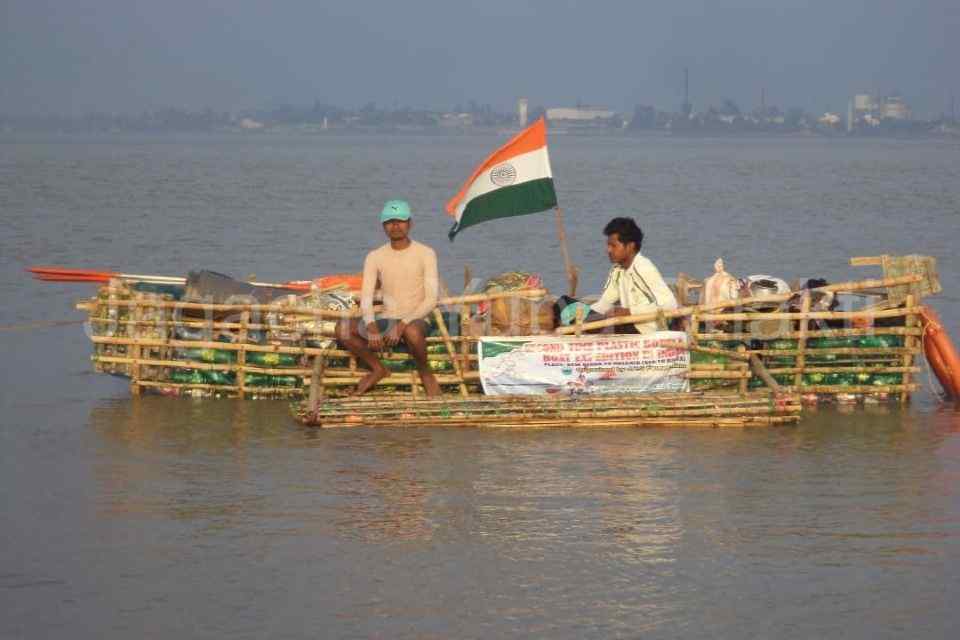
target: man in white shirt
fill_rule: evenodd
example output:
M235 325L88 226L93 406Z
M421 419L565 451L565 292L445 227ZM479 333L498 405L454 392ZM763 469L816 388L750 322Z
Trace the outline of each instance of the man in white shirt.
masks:
M653 263L640 253L643 237L642 231L632 218L619 217L611 220L602 231L607 237L607 251L612 267L600 298L597 302L590 306L585 321L590 321L649 313L661 309L665 310L674 309L678 306L674 295ZM652 320L634 324L616 325L616 333L649 333L657 330L657 322ZM561 311L561 317L565 324L571 324L575 305L570 304Z
M380 217L381 224L390 241L367 255L364 265L360 306L363 320L345 320L338 323L336 333L340 343L370 369L370 373L361 380L356 389L357 394L365 393L389 373L375 353L385 347L392 347L403 341L415 362L427 395L434 396L440 394L440 387L428 364L426 351L427 319L437 305L439 282L436 253L431 248L408 237L412 225L410 207L404 200L393 200L386 203ZM373 299L378 283L382 294L383 310L379 318L375 318Z

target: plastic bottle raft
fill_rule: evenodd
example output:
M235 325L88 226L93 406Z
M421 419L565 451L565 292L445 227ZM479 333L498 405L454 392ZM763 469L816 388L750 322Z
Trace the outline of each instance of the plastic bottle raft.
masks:
M315 380L327 402L358 382L365 372L349 353L338 348L332 334L337 320L360 315L354 306L319 295L292 296L268 304L208 304L179 301L175 290L151 288L115 280L100 288L96 297L77 303L89 316L95 370L130 378L132 393L148 391L166 394L250 398L305 398ZM785 394L819 398L850 397L906 401L916 388L916 357L921 351L920 298L928 293L917 285L925 279L922 273L842 283L805 291L799 311L757 310L750 298L711 305L686 305L673 311L560 328L558 332L576 334L605 325L655 320L682 324L687 331L692 353L689 375L694 392L743 396L775 380ZM520 310L530 323L523 330L535 334L541 331L535 323L548 299L542 288L445 298L433 318L434 333L428 338L430 364L446 393L465 398L481 395L476 353L477 335L491 335L490 317L478 318L478 304L499 301ZM412 398L422 397L419 378L408 355L395 350L383 356L392 373L379 383L376 391ZM818 292L847 292L874 296L874 303L855 311L811 311L810 298ZM765 296L764 304L787 302L788 296ZM764 377L750 364L755 358L766 369ZM826 320L843 328L817 327Z

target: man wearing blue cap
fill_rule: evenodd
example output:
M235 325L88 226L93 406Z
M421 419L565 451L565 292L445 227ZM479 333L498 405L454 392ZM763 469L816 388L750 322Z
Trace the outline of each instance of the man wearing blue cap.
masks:
M340 343L369 368L370 372L358 383L356 394L365 393L389 373L375 352L404 342L414 360L427 395L434 396L440 394L440 387L428 364L426 348L427 318L437 305L439 285L437 258L433 249L410 238L409 234L412 224L409 204L401 199L386 202L379 219L390 242L367 254L364 264L360 306L363 320L343 320L338 323L336 332ZM373 301L378 282L380 287L383 308L379 318L375 318Z

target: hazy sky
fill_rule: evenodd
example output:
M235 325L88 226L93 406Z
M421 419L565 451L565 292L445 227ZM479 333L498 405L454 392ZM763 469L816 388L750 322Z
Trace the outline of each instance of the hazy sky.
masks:
M472 100L507 109L522 95L534 105L557 106L580 102L630 110L638 103L676 109L682 101L682 68L690 68L691 99L696 109L732 97L744 110L758 105L761 87L766 87L768 104L843 111L851 93L899 90L920 117L948 110L951 95L960 96L960 0L671 0L667 1L485 0L476 3L451 0L270 0L0 0L0 113L84 113L89 111L136 112L170 106L234 111L283 103L310 104L315 99L344 106L358 106L368 102L446 108Z

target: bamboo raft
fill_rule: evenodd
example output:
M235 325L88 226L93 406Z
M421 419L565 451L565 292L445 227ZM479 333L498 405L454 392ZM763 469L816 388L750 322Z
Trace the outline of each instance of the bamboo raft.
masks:
M387 426L425 426L523 428L558 427L637 427L670 426L731 427L766 426L796 422L802 409L797 395L754 392L742 396L720 393L695 392L691 393L664 393L630 396L608 395L554 398L523 396L475 396L464 398L452 397L435 400L373 397L347 398L319 404L310 412L307 403L298 404L295 416L305 424L328 427Z
M799 399L869 398L907 402L916 389L917 357L921 353L920 300L940 291L932 258L895 259L884 257L852 259L852 265L883 265L884 277L835 284L803 292L799 311L756 311L752 304L783 304L796 293L736 300L707 306L695 302L698 283L681 275L676 286L680 309L585 324L579 317L573 326L558 328L556 333L577 335L619 324L656 321L664 327L679 324L687 332L691 357L691 394L669 395L536 400L483 396L479 384L477 337L490 334L489 316L478 326L478 304L499 301L516 309L539 306L548 292L538 289L446 297L434 314L435 335L428 338L429 361L446 395L442 401L427 401L409 355L394 350L382 356L392 373L379 382L372 398L346 399L340 397L367 373L332 337L336 320L360 316L357 309L338 310L306 305L294 297L269 304L210 304L177 300L174 292L138 289L137 284L116 278L100 288L96 296L76 304L87 313L95 370L129 378L131 393L304 400L294 411L301 422L328 425L444 424L455 425L652 425L656 424L723 425L777 424L797 420ZM811 295L818 292L845 293L870 303L851 311L811 311ZM442 310L457 312L462 331L453 330ZM842 328L810 329L811 322L842 324Z

